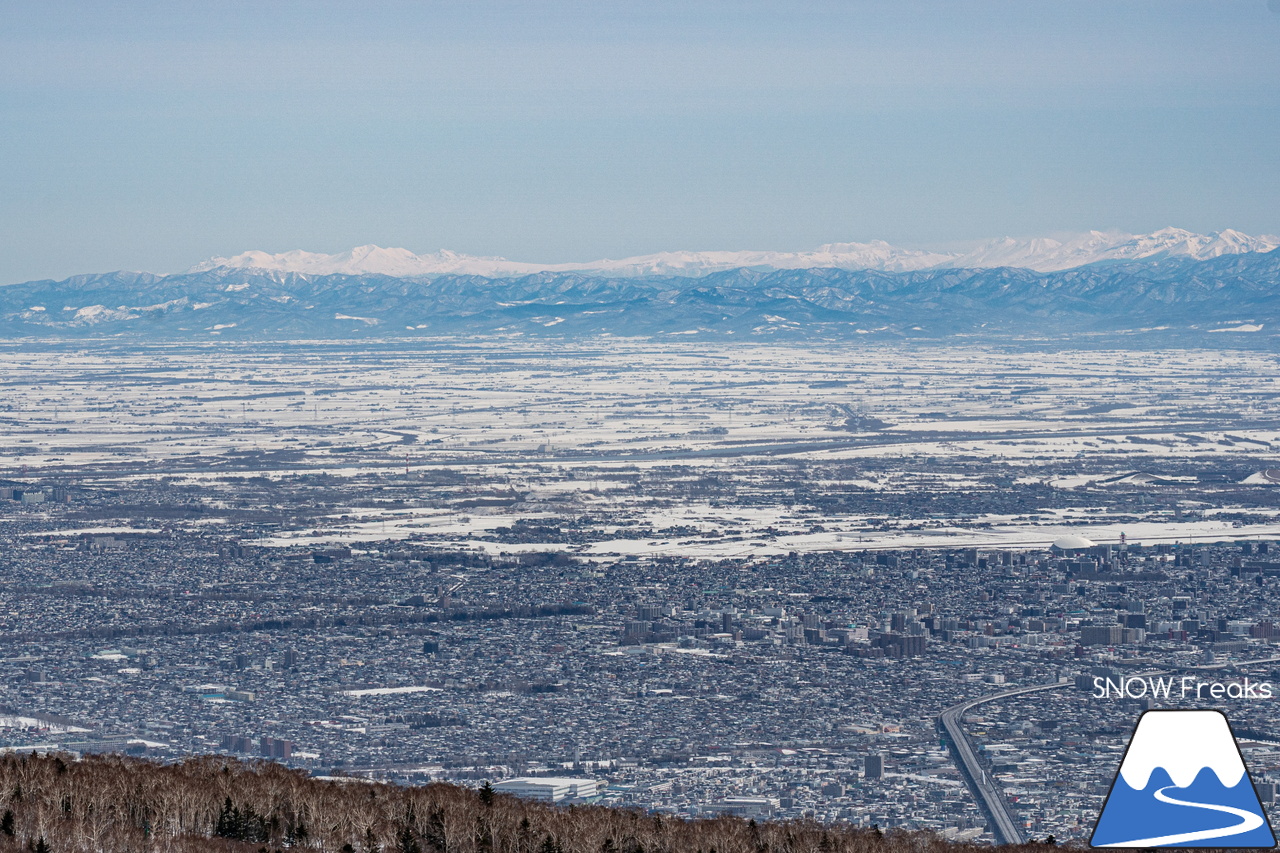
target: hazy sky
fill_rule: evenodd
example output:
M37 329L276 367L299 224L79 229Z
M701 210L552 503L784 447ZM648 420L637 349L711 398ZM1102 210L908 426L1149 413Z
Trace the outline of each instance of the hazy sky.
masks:
M369 242L427 252L440 248L542 262L618 257L667 249L807 249L829 241L883 239L910 246L1102 228L1149 232L1166 225L1280 234L1280 0L1150 0L787 2L360 2L41 2L0 0L0 283L114 269L181 270L207 257L256 249L338 251Z

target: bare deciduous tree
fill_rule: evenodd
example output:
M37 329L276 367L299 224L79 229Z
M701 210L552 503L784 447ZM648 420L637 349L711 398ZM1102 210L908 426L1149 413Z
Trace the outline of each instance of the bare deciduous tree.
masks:
M0 755L0 813L13 813L0 832L0 853L26 853L41 844L54 853L271 853L302 848L333 853L416 851L420 853L977 853L991 848L950 843L929 833L889 833L810 821L759 823L727 816L692 820L589 805L563 807L445 784L403 787L356 779L321 780L270 762L244 762L222 757L200 757L165 765L119 756ZM1025 845L1026 850L1044 853L1044 845Z

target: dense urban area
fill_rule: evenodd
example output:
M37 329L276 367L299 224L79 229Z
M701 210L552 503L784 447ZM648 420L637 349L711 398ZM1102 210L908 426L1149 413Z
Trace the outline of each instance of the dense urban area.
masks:
M194 753L269 758L322 777L365 777L408 783L445 779L559 801L601 802L687 816L726 813L929 830L960 840L1087 839L1140 710L1151 707L1225 708L1265 802L1280 779L1280 709L1271 697L1214 694L1212 684L1270 683L1279 699L1280 480L1274 355L1242 349L1168 352L902 347L741 349L619 341L549 353L500 347L328 345L4 348L0 398L0 746L16 751L122 752L172 761ZM1192 693L1137 690L1134 676L1192 683Z

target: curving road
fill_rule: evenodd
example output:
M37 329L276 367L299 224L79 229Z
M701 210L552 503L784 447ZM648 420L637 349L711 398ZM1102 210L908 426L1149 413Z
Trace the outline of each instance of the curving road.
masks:
M960 723L961 715L982 704L1028 693L1070 687L1071 681L1012 689L960 703L945 710L938 716L938 723L946 737L965 782L989 821L997 844L1021 844L1025 840L1001 788L979 760L971 742Z

